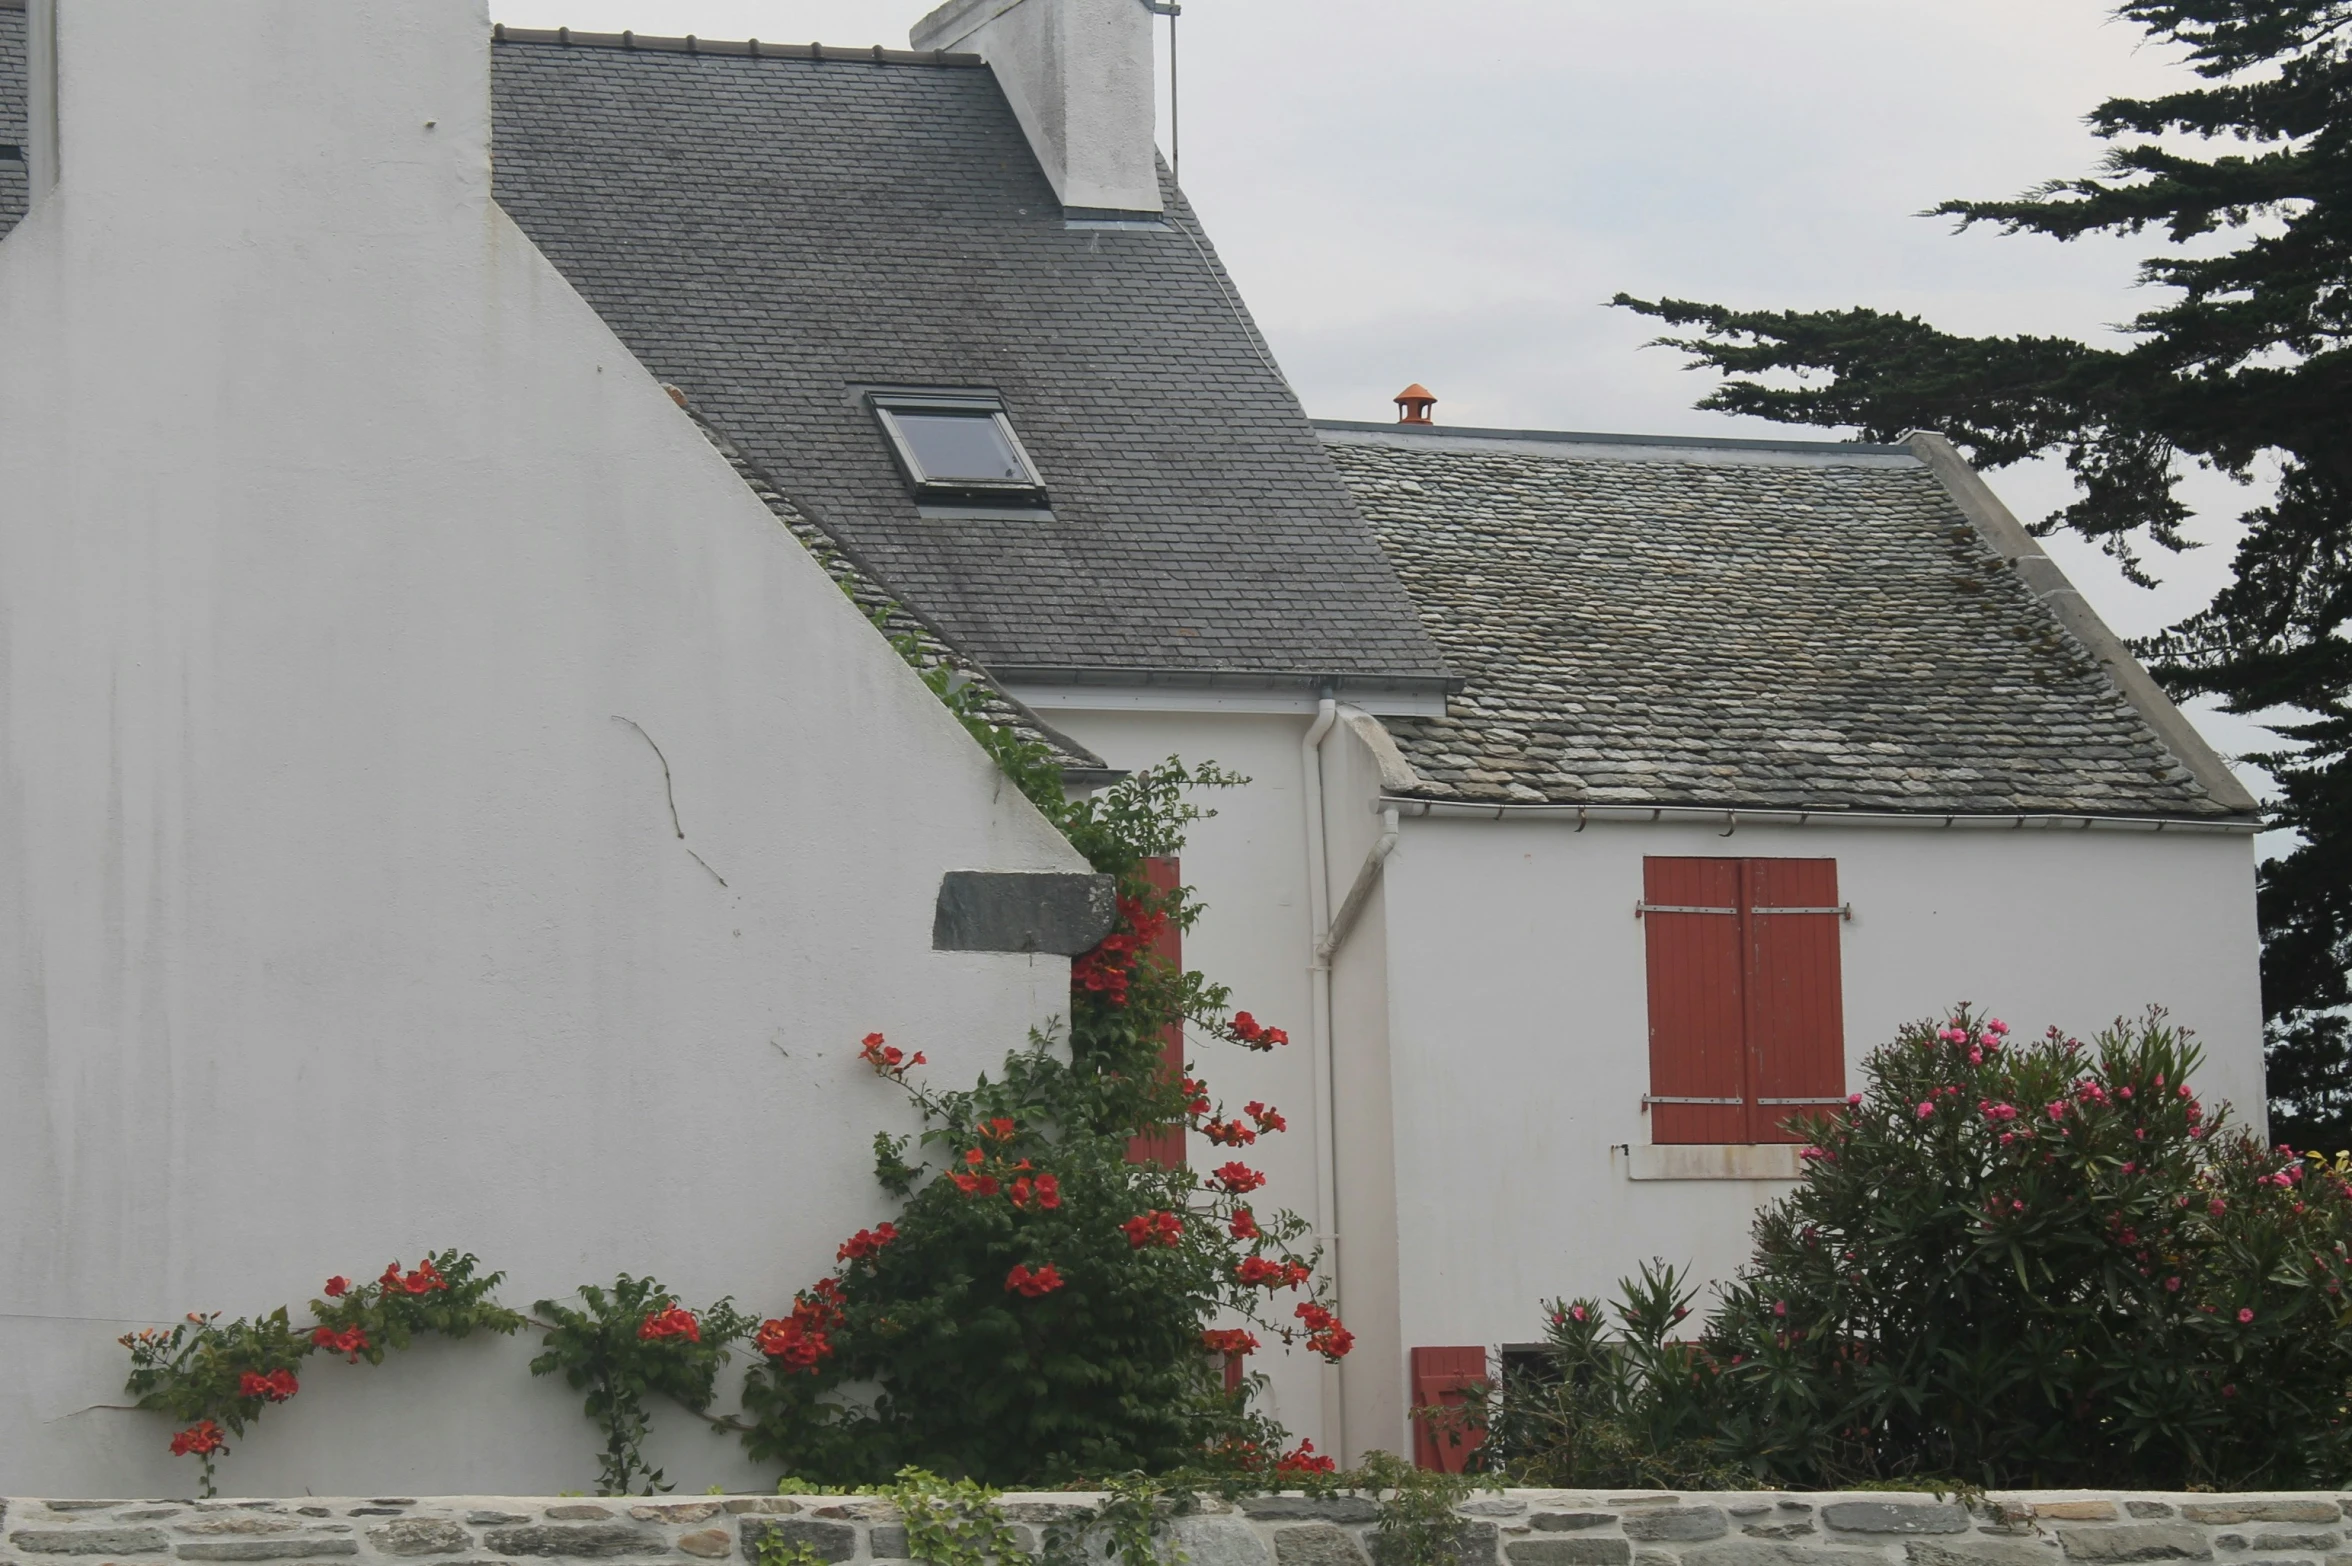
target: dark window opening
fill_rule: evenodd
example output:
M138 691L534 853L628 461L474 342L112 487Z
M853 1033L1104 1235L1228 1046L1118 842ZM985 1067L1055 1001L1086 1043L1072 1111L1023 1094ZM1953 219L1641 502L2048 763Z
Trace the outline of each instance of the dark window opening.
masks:
M1047 500L1042 479L1022 446L1001 403L993 397L934 394L875 394L870 401L905 475L922 499L1027 506L1042 505Z

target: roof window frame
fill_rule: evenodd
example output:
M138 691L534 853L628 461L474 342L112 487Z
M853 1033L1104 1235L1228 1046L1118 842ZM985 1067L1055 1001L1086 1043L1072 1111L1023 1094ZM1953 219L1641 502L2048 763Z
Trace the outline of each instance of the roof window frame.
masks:
M1049 493L1036 463L1024 446L1001 398L993 393L932 390L871 390L865 398L905 478L920 502L1034 511L1049 505ZM897 415L922 412L990 416L1001 440L1024 471L1025 478L999 481L962 477L931 477Z

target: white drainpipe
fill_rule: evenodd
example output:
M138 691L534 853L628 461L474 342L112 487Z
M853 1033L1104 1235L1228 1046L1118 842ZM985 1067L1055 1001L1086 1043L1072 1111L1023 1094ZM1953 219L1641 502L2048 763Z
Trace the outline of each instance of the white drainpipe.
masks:
M1320 745L1337 720L1337 702L1325 697L1301 743L1311 937L1310 956L1310 1034L1317 1126L1316 1229L1322 1243L1334 1310L1344 1317L1339 1298L1339 1237L1337 1207L1335 1094L1333 1060L1331 971L1324 949L1331 930ZM1326 1451L1346 1452L1344 1388L1337 1366L1326 1365L1322 1373L1322 1408Z

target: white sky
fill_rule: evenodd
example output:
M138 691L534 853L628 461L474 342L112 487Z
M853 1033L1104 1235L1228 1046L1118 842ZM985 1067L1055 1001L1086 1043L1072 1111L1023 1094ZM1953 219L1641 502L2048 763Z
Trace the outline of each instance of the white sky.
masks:
M1440 394L1440 423L1583 430L1784 435L1809 433L1690 409L1708 384L1669 350L1642 348L1655 324L1603 305L1617 290L1766 308L1897 308L1958 332L2098 335L2151 302L2134 284L2134 263L2157 242L1952 236L1947 223L1913 215L1943 198L2010 196L2046 178L2089 172L2100 148L2080 120L2103 96L2157 92L2195 79L2096 0L1185 0L1181 40L1184 184L1290 377L1316 416L1388 419L1394 391L1419 380ZM491 0L495 18L518 25L899 47L929 0ZM2135 589L2092 547L2060 537L2047 545L2119 633L2145 634L2200 606L2225 578L2245 491L2206 477L2193 492L2211 548L2153 561L2162 589ZM2030 521L2064 500L2064 474L2020 468L1994 475L1994 486ZM2243 720L2197 715L2225 754L2262 746L2269 736Z

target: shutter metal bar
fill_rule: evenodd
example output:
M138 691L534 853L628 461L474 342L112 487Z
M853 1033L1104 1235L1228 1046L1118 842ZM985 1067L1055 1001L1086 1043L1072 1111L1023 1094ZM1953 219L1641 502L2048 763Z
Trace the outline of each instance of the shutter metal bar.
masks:
M1849 1102L1846 1096L1816 1098L1802 1097L1773 1097L1761 1098L1757 1102L1762 1105L1785 1106L1831 1104L1843 1105Z
M1836 915L1850 922L1852 918L1852 905L1848 903L1836 906L1818 907L1783 906L1777 907L1754 907L1749 910L1750 914Z
M1643 1100L1644 1105L1657 1104L1725 1106L1742 1106L1746 1101L1737 1097L1707 1097L1665 1096L1645 1094Z
M1639 919L1649 912L1681 914L1736 916L1739 912L1738 907L1714 907L1675 905L1658 905L1637 901L1634 914Z

